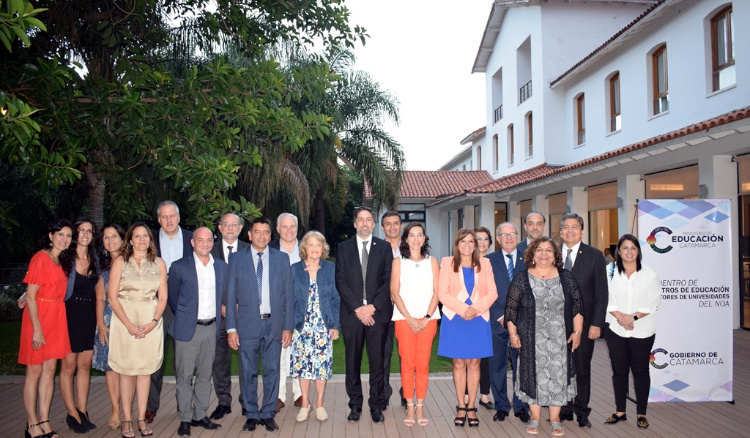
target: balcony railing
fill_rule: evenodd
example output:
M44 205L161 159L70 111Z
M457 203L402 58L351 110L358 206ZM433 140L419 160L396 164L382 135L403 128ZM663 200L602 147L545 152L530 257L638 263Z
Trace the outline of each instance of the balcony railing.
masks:
M524 102L526 100L532 96L532 82L530 79L527 83L520 88L520 93L519 104Z
M499 121L503 118L503 107L502 103L501 105L494 109L494 119L493 123L497 123Z
M663 112L668 111L669 105L668 95L663 95L665 96L657 97L654 101L654 115L660 114Z

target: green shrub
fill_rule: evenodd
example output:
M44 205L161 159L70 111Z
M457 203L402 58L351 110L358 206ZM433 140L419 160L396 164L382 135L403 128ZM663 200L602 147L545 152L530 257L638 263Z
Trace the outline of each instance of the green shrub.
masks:
M18 308L17 300L25 291L25 285L21 284L16 285L4 286L0 292L0 322L16 321L20 321L22 316L22 310Z

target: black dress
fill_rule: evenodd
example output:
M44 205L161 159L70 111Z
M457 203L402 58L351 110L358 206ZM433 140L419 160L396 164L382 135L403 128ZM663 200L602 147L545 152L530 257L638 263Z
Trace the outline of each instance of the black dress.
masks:
M79 353L84 351L93 350L96 327L96 304L95 287L98 281L98 276L88 277L79 273L76 273L72 295L65 303L69 337L71 346L72 353Z

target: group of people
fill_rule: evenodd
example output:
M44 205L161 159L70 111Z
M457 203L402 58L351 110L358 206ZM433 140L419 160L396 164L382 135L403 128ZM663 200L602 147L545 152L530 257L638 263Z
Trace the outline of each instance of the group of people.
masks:
M70 429L81 434L94 428L87 411L90 367L105 371L112 410L108 425L126 437L148 436L159 406L166 345L173 338L179 436L190 436L192 427L220 429L218 421L231 412L231 349L239 350L240 404L245 421L243 431L280 429L273 418L286 404L286 379L292 376L296 421L306 422L314 411L318 421L328 420L324 399L326 382L332 374L333 340L344 338L349 421L360 421L364 400L359 369L365 348L369 359L369 405L372 422L382 422L392 393L389 374L394 338L398 341L405 426L428 425L424 407L428 385L431 348L440 323L438 354L452 359L457 402L456 426L478 427L477 390L481 390L480 404L495 411L494 421L504 421L511 409L532 435L538 433L542 406L549 406L553 435L565 434L561 421L577 419L580 427L588 427L591 359L595 340L605 331L612 361L617 411L605 421L610 424L626 420L625 401L630 369L635 377L639 427L647 427L646 406L649 385L648 356L654 341L654 314L659 304L659 281L653 271L642 265L638 239L624 234L617 246L613 279L608 280L601 252L582 243L583 219L571 213L561 221L561 247L542 235L546 219L535 211L526 216L524 227L529 237L519 244L516 226L505 222L495 230L500 250L487 254L493 236L487 228L459 230L453 242L452 255L439 261L431 256L425 227L416 221L403 226L398 213L388 212L380 219L386 241L372 235L377 223L373 211L364 206L354 210L355 237L338 244L335 264L326 260L330 249L323 234L312 230L298 240L298 219L288 212L280 215L275 226L280 239L271 242L271 220L256 218L248 226L248 243L238 240L245 224L237 214L227 213L218 222L219 238L205 226L191 232L180 227L179 206L166 200L156 209L160 229L154 234L144 223L134 223L127 231L113 223L98 232L90 219L54 222L39 242L26 277L19 363L27 365L24 401L28 418L26 437L55 438L49 419L57 359L62 359L60 386ZM514 385L512 405L508 398L507 370L510 355ZM257 396L259 360L263 360L263 397ZM212 383L219 403L209 417L208 408ZM137 393L137 414L134 421L130 408ZM311 381L315 382L315 408L310 395Z

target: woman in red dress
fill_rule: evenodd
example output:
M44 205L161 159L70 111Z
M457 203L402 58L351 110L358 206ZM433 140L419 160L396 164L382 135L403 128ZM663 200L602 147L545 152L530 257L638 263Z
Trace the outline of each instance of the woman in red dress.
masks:
M64 302L67 280L59 261L59 254L71 244L73 227L69 221L59 220L48 225L48 232L37 244L38 251L31 259L28 271L23 281L27 285L25 310L22 319L18 362L26 366L26 378L24 386L24 403L27 415L26 437L37 437L54 438L59 436L52 430L49 420L49 412L54 389L54 379L57 361L66 357L71 351L68 335L66 313Z

